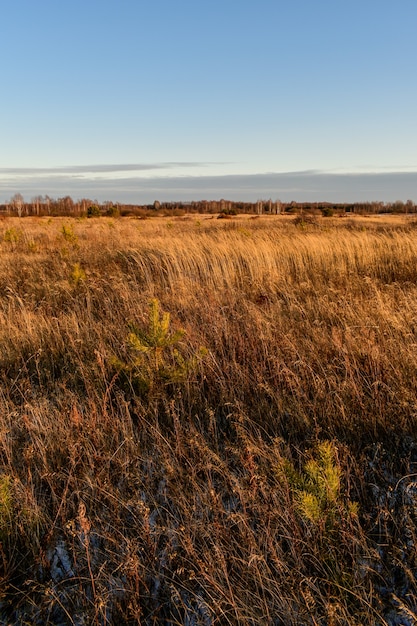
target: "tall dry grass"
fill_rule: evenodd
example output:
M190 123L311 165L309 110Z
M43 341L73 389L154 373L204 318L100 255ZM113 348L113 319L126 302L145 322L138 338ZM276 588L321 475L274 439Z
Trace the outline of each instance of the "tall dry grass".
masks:
M70 624L373 624L416 623L416 438L417 236L412 222L322 219L310 224L279 218L216 220L197 215L190 219L111 220L7 219L0 222L0 434L0 616L5 624ZM171 328L187 331L175 347L184 361L195 363L185 381L163 380L147 389L139 386L133 369L117 367L117 363L133 364L128 322L146 328L150 300L156 298L171 315ZM310 495L308 463L318 457L321 441L332 441L335 456L331 462L340 479L335 502L327 499L326 477L320 480L321 522L314 522L298 506L302 485ZM358 502L358 514L348 514L347 502Z

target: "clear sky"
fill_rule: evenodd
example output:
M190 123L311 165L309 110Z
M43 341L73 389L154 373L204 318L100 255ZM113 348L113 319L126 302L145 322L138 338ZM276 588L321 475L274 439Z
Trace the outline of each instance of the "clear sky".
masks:
M139 202L212 198L251 199L271 197L286 200L417 200L417 0L87 0L4 0L2 4L0 131L0 202L20 191L26 199L41 194Z

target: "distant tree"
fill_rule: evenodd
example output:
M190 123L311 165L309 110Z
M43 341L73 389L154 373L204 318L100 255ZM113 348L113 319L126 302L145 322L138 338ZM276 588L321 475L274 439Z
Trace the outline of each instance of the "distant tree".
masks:
M403 201L399 200L398 200L391 204L391 209L393 213L404 213L405 211L405 206Z
M74 207L74 203L71 197L70 196L67 196L60 198L56 201L57 207L58 212L64 214L68 215L73 213Z
M17 193L10 199L10 204L13 210L17 212L18 217L22 217L22 212L24 205L24 199L22 195L23 194Z
M40 215L40 211L43 204L43 199L42 195L37 195L39 196L36 196L31 199L32 209L32 213L33 213L39 216Z
M92 205L88 207L87 212L87 217L91 218L92 217L99 217L101 214L100 207L96 205Z
M282 204L280 200L281 199L276 199L275 203L274 204L274 213L276 214L280 214L282 209Z
M111 205L107 207L106 211L106 215L109 217L117 217L120 215L120 211L118 206Z
M331 217L334 215L334 211L333 207L327 206L321 209L323 217Z

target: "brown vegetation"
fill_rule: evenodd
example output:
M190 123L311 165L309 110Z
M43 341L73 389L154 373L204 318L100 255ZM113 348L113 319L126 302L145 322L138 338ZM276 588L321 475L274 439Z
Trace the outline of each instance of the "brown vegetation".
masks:
M7 624L254 624L294 625L415 624L417 619L416 572L417 471L417 241L413 222L319 217L310 221L268 217L221 220L198 216L188 219L90 219L4 218L0 225L0 622Z

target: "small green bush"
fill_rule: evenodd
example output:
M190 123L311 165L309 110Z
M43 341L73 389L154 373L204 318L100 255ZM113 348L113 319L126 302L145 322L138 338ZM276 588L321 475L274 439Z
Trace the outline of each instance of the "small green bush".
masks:
M65 241L74 245L78 243L78 239L77 235L74 232L72 225L67 225L63 224L61 232L63 237Z
M198 361L206 352L201 348L198 354L190 358L183 355L180 350L185 331L181 328L173 332L170 328L170 314L166 312L160 312L160 302L155 298L150 301L147 328L143 329L132 323L130 325L130 332L127 337L127 346L131 357L127 363L113 358L113 363L119 370L129 374L135 383L138 390L147 394L156 393L168 384L185 382L196 366Z
M10 243L14 244L19 242L22 236L22 232L18 229L17 229L13 227L7 229L4 234L4 241Z
M343 521L357 515L358 511L357 504L342 496L341 483L342 472L337 460L335 445L327 440L318 444L315 457L310 458L305 464L302 472L297 472L291 463L285 463L285 472L293 491L296 508L302 519L314 525L321 525L325 531L330 532Z
M107 209L106 214L109 217L119 217L120 215L120 211L118 207L116 206L111 206Z
M88 207L87 212L87 217L90 218L95 217L99 217L101 214L100 208L96 205L92 205Z
M74 285L72 286L77 287L84 283L86 279L86 274L79 263L78 262L74 264L74 266L70 275L70 282Z
M11 479L9 475L5 474L5 475L0 476L0 542L5 541L12 526L12 518L13 508L11 488Z
M324 207L321 209L323 217L332 217L334 214L334 212L333 208L329 207Z

